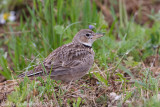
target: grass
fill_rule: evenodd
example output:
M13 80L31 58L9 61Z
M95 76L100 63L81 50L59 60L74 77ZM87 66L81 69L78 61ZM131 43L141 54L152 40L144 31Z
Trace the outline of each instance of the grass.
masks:
M36 104L43 104L41 105L49 104L53 106L71 106L76 107L84 105L89 106L89 105L100 106L113 105L115 104L121 106L125 105L132 106L158 106L160 100L154 100L159 98L159 75L155 77L156 70L152 70L152 68L159 68L154 64L158 61L153 57L160 53L159 49L160 43L160 30L159 32L160 23L155 20L155 22L151 28L144 25L142 26L134 22L134 17L129 20L125 8L125 4L119 2L120 17L119 21L117 16L113 15L114 22L110 28L104 20L102 13L98 11L95 3L88 0L60 0L56 1L50 0L44 0L44 2L33 0L33 8L27 6L29 13L29 17L24 11L22 16L20 18L19 26L14 27L9 25L4 27L6 33L0 34L3 40L0 40L0 46L6 46L7 51L2 48L0 50L0 66L3 68L0 72L6 79L15 79L18 74L31 69L45 58L51 51L64 44L71 42L74 35L81 29L87 28L91 24L96 27L95 32L105 32L105 36L101 39L95 42L93 46L96 54L95 59L95 63L88 75L82 79L68 86L65 85L60 82L56 82L48 77L45 82L42 78L38 78L39 82L35 81L31 81L26 77L23 82L20 83L19 87L15 87L15 91L8 95L7 98L6 104L12 104L18 106L25 106L29 104L33 106ZM116 93L121 98L117 100L111 99L110 94L112 92ZM147 59L153 59L149 62L145 63ZM115 10L112 8L113 14Z

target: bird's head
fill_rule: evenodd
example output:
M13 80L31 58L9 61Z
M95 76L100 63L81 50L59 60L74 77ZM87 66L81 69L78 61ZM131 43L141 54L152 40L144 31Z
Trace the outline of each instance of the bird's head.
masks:
M101 33L94 33L92 30L88 29L83 29L81 30L77 33L73 39L73 42L80 43L87 46L92 47L93 42L99 38L103 36L103 34Z

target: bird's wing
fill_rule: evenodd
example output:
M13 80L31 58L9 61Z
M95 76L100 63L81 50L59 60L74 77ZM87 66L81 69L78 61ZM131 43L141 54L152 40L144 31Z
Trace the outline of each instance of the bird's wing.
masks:
M63 49L63 51L64 55L58 56L54 59L53 57L52 61L50 57L49 59L45 61L44 66L45 64L45 67L48 71L49 73L51 70L51 76L65 75L69 74L73 74L72 72L76 73L77 71L77 73L82 71L86 71L89 70L92 65L94 60L94 56L89 52L85 50L80 50L78 51L74 49L71 50L67 49Z

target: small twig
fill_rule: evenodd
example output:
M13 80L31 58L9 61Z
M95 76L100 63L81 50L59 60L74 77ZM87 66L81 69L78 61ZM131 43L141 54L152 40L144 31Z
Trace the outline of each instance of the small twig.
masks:
M127 50L127 51L122 57L115 67L116 68L112 71L114 72L111 72L111 78L115 72L120 64L123 60L125 56L129 54L135 47L135 46L129 50Z
M104 71L103 73L95 62L94 64L100 73L101 75L102 73L102 76L106 79L107 79L106 74L105 76Z
M67 89L66 88L67 92L70 88L73 80L71 81L70 82Z
M93 100L95 107L97 107L94 97L93 96Z

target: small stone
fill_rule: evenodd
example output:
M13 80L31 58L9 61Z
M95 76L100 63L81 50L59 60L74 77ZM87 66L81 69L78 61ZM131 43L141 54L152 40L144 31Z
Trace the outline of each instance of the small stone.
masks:
M121 97L122 96L118 95L115 97L115 100L119 100Z
M117 96L115 92L111 92L113 93L110 93L110 99L115 99L116 95Z

